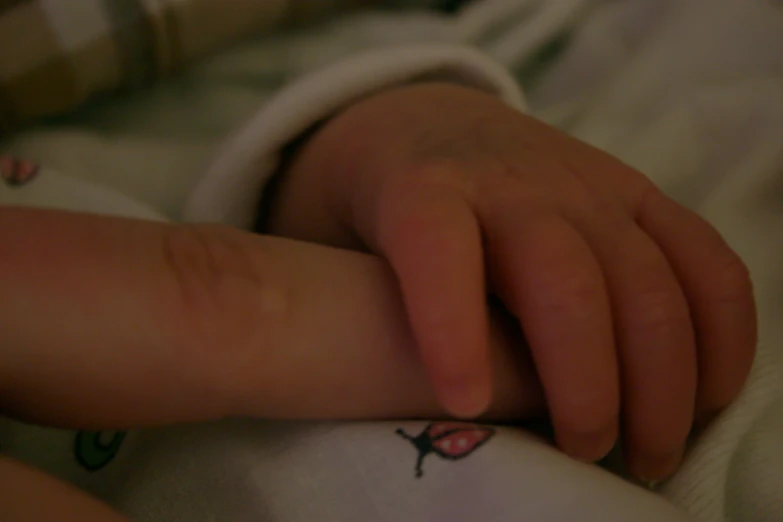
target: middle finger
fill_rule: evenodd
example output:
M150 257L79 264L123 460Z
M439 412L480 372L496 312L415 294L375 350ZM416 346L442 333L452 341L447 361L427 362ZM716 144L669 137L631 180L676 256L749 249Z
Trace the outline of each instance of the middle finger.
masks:
M666 257L655 242L629 218L614 219L609 212L599 212L588 218L574 219L575 226L582 231L599 260L607 282L615 324L615 333L621 370L623 405L624 440L628 469L637 476L651 480L664 478L673 473L681 461L685 443L692 424L697 386L697 361L694 331L686 298Z

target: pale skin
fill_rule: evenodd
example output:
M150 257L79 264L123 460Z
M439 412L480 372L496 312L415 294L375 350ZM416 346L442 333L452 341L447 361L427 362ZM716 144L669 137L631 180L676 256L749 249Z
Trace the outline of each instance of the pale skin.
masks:
M686 438L696 422L708 419L734 399L747 377L755 347L755 313L748 273L741 261L707 223L662 195L645 177L608 156L520 114L480 91L433 83L394 89L359 102L332 119L305 145L289 169L274 205L268 232L308 243L203 226L179 226L24 209L0 210L0 407L5 413L48 424L84 428L126 428L240 415L274 418L367 418L455 416L492 418L528 418L548 409L560 448L588 462L602 457L622 436L629 469L644 480L669 476L680 463ZM101 507L43 476L0 462L0 493L12 476L24 491L8 497L14 516L3 520L35 520L41 493L83 510L81 520L116 520ZM499 298L523 327L531 358L515 356L522 344L506 320L491 322L486 305L488 292ZM316 243L376 254L336 250Z

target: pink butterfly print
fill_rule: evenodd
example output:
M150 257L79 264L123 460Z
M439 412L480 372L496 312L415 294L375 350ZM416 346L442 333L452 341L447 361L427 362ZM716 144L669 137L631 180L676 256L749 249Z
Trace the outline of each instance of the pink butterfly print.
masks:
M0 155L0 179L8 185L16 187L24 185L34 179L38 173L40 168L37 164L10 156Z
M416 478L424 476L422 467L425 457L431 453L438 455L442 459L453 461L460 460L470 455L487 442L495 435L495 430L488 427L465 423L451 422L439 422L430 424L417 436L411 436L401 429L396 430L396 434L409 441L419 451L415 468Z

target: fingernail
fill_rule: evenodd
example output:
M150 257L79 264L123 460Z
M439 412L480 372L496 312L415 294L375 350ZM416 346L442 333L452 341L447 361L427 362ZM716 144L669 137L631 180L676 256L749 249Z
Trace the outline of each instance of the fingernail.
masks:
M458 418L470 419L475 418L485 413L489 407L491 400L491 388L477 383L466 380L459 380L461 381L452 382L442 390L441 399L444 408L452 415Z
M664 454L642 454L633 457L629 465L631 472L643 482L654 482L666 479L672 476L680 466L684 452L683 448L673 452Z
M610 453L616 442L617 438L617 429L610 427L593 432L577 434L571 433L562 436L558 436L558 444L561 449L571 457L584 462L595 462L604 458Z

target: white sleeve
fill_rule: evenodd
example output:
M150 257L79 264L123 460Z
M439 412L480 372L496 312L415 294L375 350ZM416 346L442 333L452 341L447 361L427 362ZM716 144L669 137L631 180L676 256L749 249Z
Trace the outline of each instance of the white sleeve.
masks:
M477 88L496 95L518 110L524 110L523 95L514 78L502 67L469 46L426 44L366 52L304 77L280 92L226 145L196 187L186 205L183 217L187 221L220 223L246 229L252 226L264 186L278 167L282 149L313 125L360 98L389 87L422 80L448 81Z

